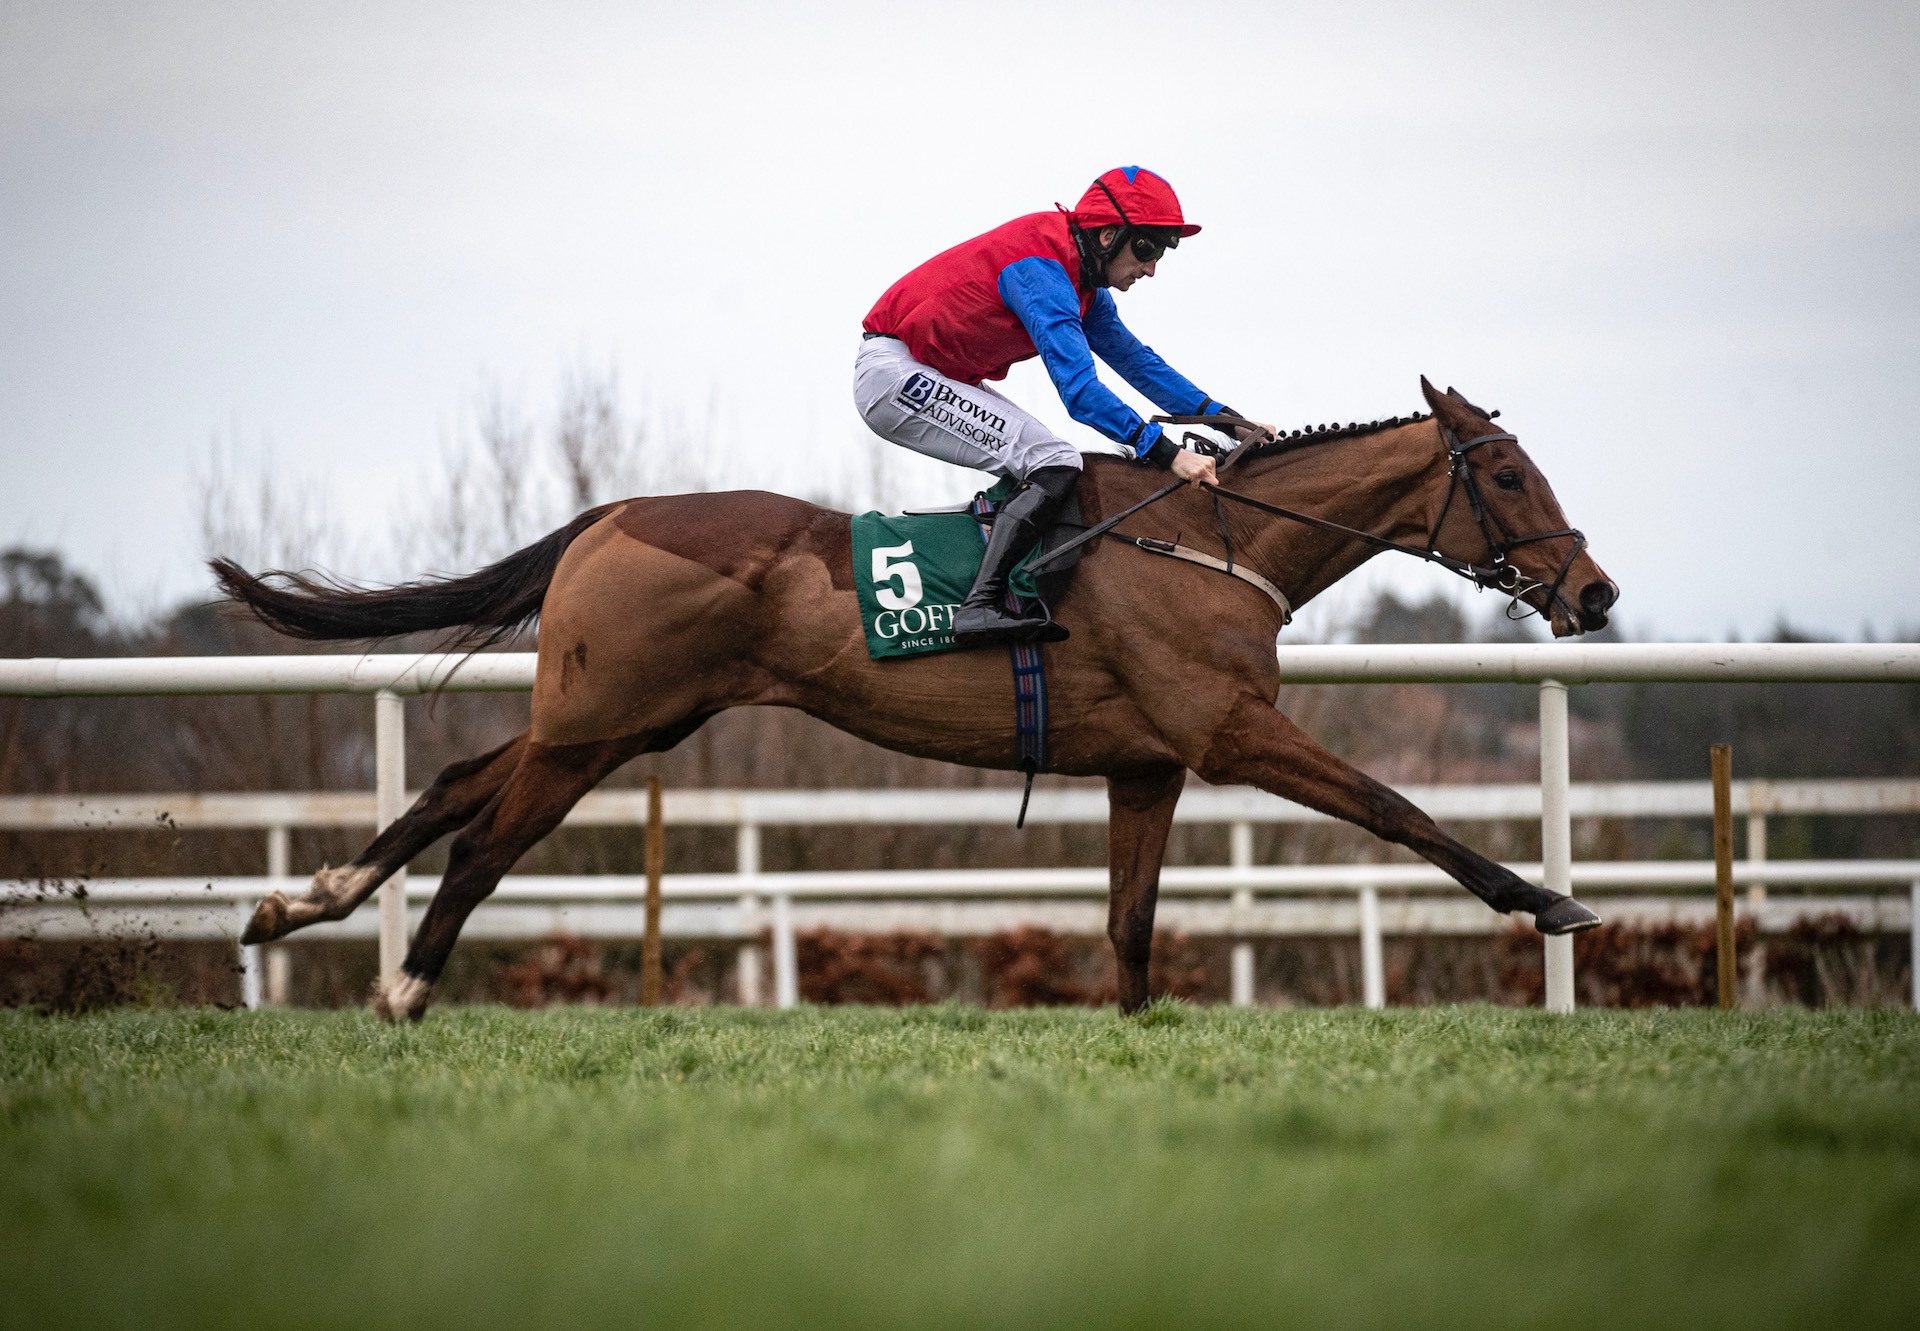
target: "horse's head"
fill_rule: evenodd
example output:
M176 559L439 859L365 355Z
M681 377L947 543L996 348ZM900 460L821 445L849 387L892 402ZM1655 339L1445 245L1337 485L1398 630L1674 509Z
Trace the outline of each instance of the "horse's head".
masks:
M1473 566L1475 579L1508 593L1547 618L1556 638L1604 628L1619 590L1587 553L1585 538L1570 526L1547 481L1514 437L1493 424L1490 416L1452 389L1439 393L1423 376L1420 384L1449 452L1449 473L1444 493L1436 494L1429 524L1429 546L1441 554Z

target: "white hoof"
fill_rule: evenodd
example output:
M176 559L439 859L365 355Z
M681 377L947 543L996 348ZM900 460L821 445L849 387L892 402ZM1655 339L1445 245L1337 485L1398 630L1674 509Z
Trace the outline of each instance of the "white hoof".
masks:
M388 1022L419 1021L423 1015L430 997L430 986L428 982L403 972L397 979L384 985L376 981L373 1008L377 1015Z
M324 867L315 873L308 895L311 899L333 906L348 902L357 902L372 886L366 881L373 877L375 871L369 867L358 868L350 865L337 868Z

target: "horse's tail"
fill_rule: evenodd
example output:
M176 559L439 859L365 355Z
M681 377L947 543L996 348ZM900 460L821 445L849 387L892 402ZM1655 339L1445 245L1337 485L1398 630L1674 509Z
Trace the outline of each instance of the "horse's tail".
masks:
M460 629L446 646L472 651L510 636L535 618L562 554L575 539L617 505L611 504L588 510L548 536L479 571L458 578L431 578L389 587L362 588L319 575L281 571L252 575L227 558L214 558L209 564L222 590L267 625L286 635L309 640L367 640L448 628Z

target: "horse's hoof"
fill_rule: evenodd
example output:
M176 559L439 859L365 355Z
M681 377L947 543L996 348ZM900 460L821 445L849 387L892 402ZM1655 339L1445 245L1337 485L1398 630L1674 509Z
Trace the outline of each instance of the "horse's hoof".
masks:
M259 903L242 935L241 942L247 945L256 945L276 940L288 932L288 900L283 892L275 890Z
M1564 897L1534 915L1535 928L1541 933L1549 936L1568 934L1596 927L1603 922L1598 915L1572 897Z
M396 1024L403 1021L418 1022L423 1017L431 990L428 982L403 972L396 980L389 984L375 981L372 1005L374 1012L384 1021Z

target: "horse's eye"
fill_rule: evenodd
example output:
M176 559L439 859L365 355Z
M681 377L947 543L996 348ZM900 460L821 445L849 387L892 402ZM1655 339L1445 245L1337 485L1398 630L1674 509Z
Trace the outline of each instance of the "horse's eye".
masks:
M1506 469L1496 474L1495 479L1496 483L1500 488L1511 491L1518 491L1523 487L1524 479L1520 472L1512 469Z

